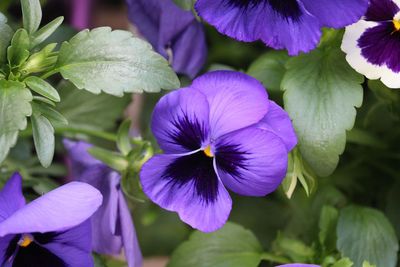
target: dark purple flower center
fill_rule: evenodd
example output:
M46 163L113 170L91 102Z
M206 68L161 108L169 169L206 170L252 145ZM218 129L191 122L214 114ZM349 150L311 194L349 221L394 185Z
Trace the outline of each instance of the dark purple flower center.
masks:
M396 26L395 22L389 21L391 22L380 22L377 26L367 29L363 34L358 41L358 45L361 49L362 56L366 58L368 62L375 65L382 66L386 66L394 72L399 73L400 71L400 33Z
M0 264L0 266L4 266L6 262L14 257L12 267L65 267L67 266L63 260L51 252L43 246L49 243L56 237L57 233L49 233L43 234L37 233L32 235L35 241L31 242L21 243L21 241L25 238L21 235L17 235L12 239L7 248L4 259L5 261Z
M282 16L286 18L290 18L294 20L298 20L302 14L299 4L296 0L227 0L229 4L235 6L243 8L250 8L266 4L270 5L273 10L278 13Z

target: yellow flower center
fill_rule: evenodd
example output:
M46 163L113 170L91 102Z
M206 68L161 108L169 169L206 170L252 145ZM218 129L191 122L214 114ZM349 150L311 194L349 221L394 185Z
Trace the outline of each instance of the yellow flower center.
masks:
M209 145L203 150L205 155L209 157L213 157L214 156L211 150L211 146Z
M400 31L400 20L394 19L392 20L394 21L392 21L395 28L395 31Z
M24 248L29 246L33 241L34 240L33 236L28 234L24 234L21 238L18 243L19 246L24 247Z

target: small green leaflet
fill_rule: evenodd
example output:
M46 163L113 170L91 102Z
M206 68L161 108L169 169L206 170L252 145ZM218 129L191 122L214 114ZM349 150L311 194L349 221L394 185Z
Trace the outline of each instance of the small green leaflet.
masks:
M14 146L17 140L19 131L24 130L27 126L27 116L31 116L32 110L30 102L32 101L32 95L30 91L26 89L23 83L11 81L0 80L0 156L0 163L4 160L8 153L10 148Z
M48 83L42 79L35 76L31 76L24 80L24 81L30 89L43 96L55 102L60 102L60 97L56 89L55 89Z
M169 263L168 267L227 267L257 267L261 261L262 249L259 242L252 232L243 228L244 227L231 223L227 223L223 228L216 232L207 234L199 232L195 232L191 235L189 240L183 243L175 250Z
M282 82L282 87L285 92L284 96L285 108L291 117L299 139L299 146L302 156L310 165L318 176L329 176L335 169L339 160L339 155L343 153L346 142L346 130L351 130L354 124L356 115L356 107L360 107L363 99L363 92L361 84L364 78L353 70L347 63L344 55L339 47L323 46L308 54L304 54L289 60L286 66L287 70Z
M55 147L55 142L54 129L49 120L40 114L34 113L31 119L33 135L34 143L37 155L42 166L48 168L51 164L53 159Z
M44 26L32 35L31 48L33 48L42 43L43 42L55 32L62 23L64 19L64 17L58 17Z
M42 12L40 2L39 0L21 0L21 4L23 16L23 24L24 28L28 31L29 34L32 34L37 31L40 25L42 17Z
M29 36L26 30L24 29L20 29L15 32L11 42L11 46L8 48L7 53L8 61L11 66L19 66L27 60L30 54L29 51L30 45L30 41Z
M59 52L59 56L55 71L59 71L65 79L69 80L80 89L84 89L97 94L103 91L109 94L118 96L122 96L124 92L133 92L137 93L146 92L158 92L161 88L166 89L174 89L179 87L179 81L176 75L168 65L168 62L160 55L154 52L149 44L138 38L134 38L130 32L118 30L112 32L110 27L101 27L91 31L87 30L82 31L75 36L68 42L64 42Z
M0 12L0 37L1 35L0 42L0 63L2 63L6 61L6 57L7 49L10 44L10 43L13 33L12 29L11 29L7 23L7 21L6 17L2 14Z

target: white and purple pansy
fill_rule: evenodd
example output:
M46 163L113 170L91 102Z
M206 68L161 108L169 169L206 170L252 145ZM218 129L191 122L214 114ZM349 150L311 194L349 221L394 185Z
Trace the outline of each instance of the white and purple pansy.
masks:
M351 26L347 27L343 38L342 49L347 55L346 58L350 65L358 72L364 75L369 79L380 79L387 86L391 88L400 88L400 0L371 0L369 8L364 18Z
M91 250L91 225L89 219L102 203L102 196L98 190L85 183L73 182L60 187L27 204L22 193L22 178L17 172L9 180L0 192L0 266L5 267L66 267L70 266L77 267L90 267L94 266Z
M152 119L152 130L164 154L154 156L143 166L140 175L143 190L151 200L163 208L178 213L182 220L197 229L206 232L214 231L222 227L228 219L232 205L232 200L226 188L238 194L249 196L264 196L276 190L281 183L287 171L288 153L298 142L291 122L286 112L268 98L267 92L260 82L245 74L231 71L217 71L208 73L194 80L192 86L169 93L160 100L155 108Z
M197 0L195 7L199 15L206 21L215 27L220 32L238 40L249 42L261 40L267 45L276 49L287 49L290 55L296 55L301 52L307 52L315 48L319 42L321 35L321 27L341 28L357 21L365 14L368 6L368 0L250 0Z

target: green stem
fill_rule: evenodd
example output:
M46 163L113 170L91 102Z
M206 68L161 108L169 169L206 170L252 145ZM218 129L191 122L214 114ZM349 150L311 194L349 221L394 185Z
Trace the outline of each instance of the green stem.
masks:
M59 72L59 71L58 69L54 69L44 74L40 77L42 79L46 79L55 74Z
M116 142L117 138L117 136L111 133L100 131L93 130L87 129L78 128L68 127L57 127L54 131L58 134L70 133L75 134L83 134L88 135L94 137L100 138L108 141L115 142Z
M290 263L292 262L288 259L282 256L280 256L274 255L270 253L265 252L261 255L261 259L266 261L270 261L275 263L284 264Z

